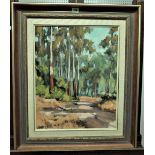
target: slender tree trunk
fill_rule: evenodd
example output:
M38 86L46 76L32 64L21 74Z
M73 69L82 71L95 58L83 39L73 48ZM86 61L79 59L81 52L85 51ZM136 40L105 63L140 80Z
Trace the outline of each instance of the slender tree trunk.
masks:
M110 82L111 77L111 73L110 71L109 80L109 94L111 91L110 92L111 85L111 80Z
M40 34L39 36L39 45L41 48L42 44L42 39Z
M88 87L87 96L89 96L90 87L89 89Z
M74 58L75 60L74 54L74 50L72 50L73 56L73 80L75 77L75 61Z
M77 85L76 87L75 73L75 57L74 48L72 52L73 52L73 92L75 99L77 95L77 89L76 91L77 87L76 89Z
M53 62L53 57L52 44L52 37L53 39L52 32L52 26L51 28L51 38L50 51L50 91L52 91L54 87L54 75Z
M71 91L70 86L71 88L70 81L70 48L69 50L68 63L68 92L67 90L69 97L71 95Z
M60 65L59 63L58 75L58 77L61 77L61 74Z
M96 84L95 82L94 89L94 95L96 98Z
M68 81L68 88L67 92L70 97L71 95L71 91L70 87L71 87L70 81Z
M65 77L67 81L68 78L68 68L66 64L65 69ZM66 61L65 59L67 65L68 62L66 57Z
M60 51L60 74L61 78L63 75L62 62L62 53Z
M109 81L110 80L106 79L106 82L105 91L108 95L109 93Z
M115 80L114 87L114 92L116 92L116 90L117 80Z
M77 96L77 86L75 78L73 81L73 85L74 95L75 99Z
M58 70L58 77L61 77L61 56L59 54L59 62L58 67L59 65Z
M79 80L77 80L77 96L81 95L80 94L79 84Z
M77 73L77 96L79 96L79 91L80 93L79 88L79 81L80 77L79 72L79 58L78 56L78 60Z

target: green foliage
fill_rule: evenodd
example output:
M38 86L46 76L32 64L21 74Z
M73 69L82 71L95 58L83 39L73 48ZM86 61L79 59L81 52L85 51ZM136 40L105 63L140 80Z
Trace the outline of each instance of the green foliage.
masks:
M47 99L50 99L51 97L51 95L49 91L49 87L46 87L44 91L45 95L44 93L44 97Z
M36 86L43 85L44 85L44 81L43 81L42 77L41 77L36 74L35 78L36 76Z
M50 94L49 90L49 86L45 86L44 81L40 75L39 77L36 73L36 95L38 95L48 99L50 98L54 98L58 100L68 102L72 100L72 97L67 95L66 90L67 92L67 83L62 77L57 79L56 85Z
M59 88L55 87L54 88L51 93L51 97L56 99L59 100L63 100L63 96L64 92Z
M66 92L65 93L62 89L55 87L54 88L51 94L51 97L57 99L57 100L67 102L71 101L72 97L71 99L71 96L68 96Z
M112 73L112 76L115 81L117 78L117 73L115 72L116 73Z
M67 82L63 79L65 78L61 77L57 79L55 86L51 93L51 97L56 99L62 101L68 102L72 100L71 96L68 96L66 92L67 92Z
M59 88L62 88L66 90L67 88L67 82L63 79L65 78L61 77L57 79L57 83L56 83Z
M117 59L118 43L118 27L116 26L113 27L112 26L109 32L109 36L108 34L103 40L102 39L99 45L100 46L104 49L105 49L104 56L107 60L106 67L104 69L103 74L105 81L105 92L109 93L109 91L111 91L115 92L115 88L117 80Z
M45 94L45 89L46 89L45 85L37 85L36 88L36 94L40 96L44 96Z
M46 98L51 98L51 94L49 92L49 87L44 85L44 83L43 79L39 76L38 77L36 73L36 95L42 96Z
M49 72L49 68L46 64L42 64L41 66L40 64L40 71L45 74L47 74Z
M67 94L66 92L63 96L63 101L68 102L72 100L72 97L67 95Z
M51 94L51 98L54 98L61 101L68 102L72 100L71 96L68 96L66 92L61 89L57 87L54 87L54 88Z
M105 79L109 79L111 70L109 69L111 68L105 68L103 75L104 75Z

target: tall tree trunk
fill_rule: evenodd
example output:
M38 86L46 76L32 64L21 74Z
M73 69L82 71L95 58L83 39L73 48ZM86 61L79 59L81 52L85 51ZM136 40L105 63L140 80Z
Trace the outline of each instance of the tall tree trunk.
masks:
M58 75L58 77L61 77L61 72L60 65L59 63Z
M68 81L68 89L67 90L68 96L71 96L71 91L70 87L71 87L70 81Z
M73 81L73 86L74 96L76 99L77 95L77 86L75 78Z
M89 96L90 87L89 89L88 87L87 96Z
M65 77L67 81L68 78L68 68L66 64L65 68ZM68 62L67 59L65 61L67 65Z
M42 38L40 34L39 36L39 45L41 48L42 44Z
M77 73L77 96L79 96L79 91L80 93L79 88L79 81L80 77L79 72L79 55L78 57L77 61L78 60Z
M110 70L109 81L109 94L111 91L110 92L111 87L111 80L110 82L111 76L111 72Z
M114 91L112 92L116 92L116 90L117 80L115 80L114 87Z
M69 50L68 63L68 92L67 90L69 97L71 95L71 91L70 86L71 86L70 83L70 48Z
M58 71L58 77L61 77L61 57L59 57L59 58Z
M109 79L106 79L106 83L105 86L106 84L105 89L106 94L109 94Z
M61 78L63 75L62 62L62 53L60 51L60 74Z
M75 61L74 50L72 48L73 58L73 81L75 78Z
M94 95L96 98L96 84L95 82L94 89Z
M77 90L76 86L75 73L75 56L74 49L72 49L73 51L72 50L73 56L73 92L75 99L77 95L77 93L76 95L77 91L76 88Z
M52 26L51 28L51 38L50 51L50 91L52 91L54 87L54 75L53 62L53 57L52 44L52 38L53 40L52 31Z

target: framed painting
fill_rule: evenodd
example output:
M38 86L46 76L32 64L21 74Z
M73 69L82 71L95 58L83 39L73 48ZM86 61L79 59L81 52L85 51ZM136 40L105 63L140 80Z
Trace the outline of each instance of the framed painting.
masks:
M138 5L125 6L111 5L66 4L31 4L13 3L12 8L12 23L13 28L12 41L13 45L12 58L13 97L14 115L14 141L15 149L31 151L34 150L42 151L49 150L91 150L114 149L122 149L133 148L137 146L138 101L139 94L140 60L140 13L141 7Z

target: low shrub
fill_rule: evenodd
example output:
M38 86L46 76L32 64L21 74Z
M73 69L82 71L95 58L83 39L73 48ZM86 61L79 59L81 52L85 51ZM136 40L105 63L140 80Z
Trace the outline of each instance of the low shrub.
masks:
M56 99L60 101L68 102L72 100L72 97L67 95L67 82L62 78L58 78L56 81L55 86L51 92L50 94L50 90L49 86L47 86L45 85L43 80L42 77L38 76L37 75L36 73L36 95L38 95L47 99L54 98L52 99Z

